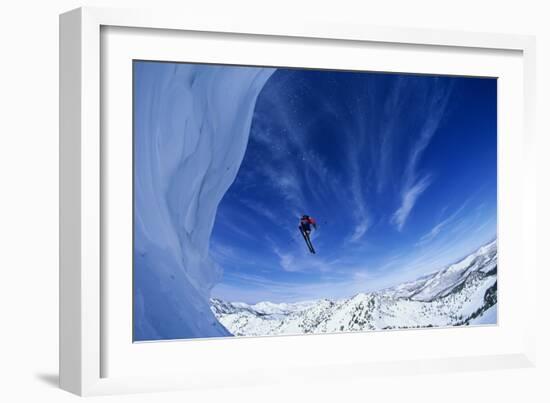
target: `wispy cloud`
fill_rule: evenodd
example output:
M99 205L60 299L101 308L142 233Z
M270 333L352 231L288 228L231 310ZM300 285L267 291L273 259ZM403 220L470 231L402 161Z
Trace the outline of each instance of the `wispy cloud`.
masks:
M238 236L252 240L255 238L249 231L245 230L246 226L242 225L243 222L252 223L254 222L248 217L236 211L232 211L230 216L226 213L222 211L218 211L218 215L217 219L222 225L224 227L232 233ZM238 224L240 221L241 225Z
M273 244L272 252L277 256L280 267L287 272L327 273L333 270L333 265L327 258L315 255L312 255L303 248L294 248L283 250L275 244Z
M355 226L354 232L353 233L349 239L349 242L356 242L362 239L363 237L366 233L370 225L370 221L368 218L364 217L363 219L358 221Z
M278 248L274 246L273 251L279 258L279 263L282 269L288 272L302 271L303 267L295 263L295 259L293 254L287 252L283 252Z
M362 151L364 148L364 138L367 137L366 132L358 136L355 133L347 133L348 138L353 139L347 141L346 154L344 157L347 161L348 173L348 182L346 185L349 195L348 204L351 204L353 213L354 225L353 231L346 241L351 242L357 242L366 234L372 221L366 196L369 189L369 185L367 180L369 172L371 168L370 164L365 164L365 159Z
M426 119L420 130L420 133L417 140L412 147L410 151L408 160L404 170L404 179L400 194L401 198L400 206L393 215L391 222L396 226L399 231L402 231L410 214L414 207L419 197L428 187L432 182L432 174L425 174L421 177L418 172L418 166L424 152L439 128L442 119L446 110L451 91L450 87L437 87L436 91L427 91L423 94L419 95L420 100L424 99L428 106L425 110Z
M418 246L424 245L428 243L438 236L444 228L448 226L455 221L464 210L467 205L472 201L472 197L470 197L456 210L451 214L444 219L440 221L429 231L422 236L416 244Z
M401 232L411 212L419 197L427 188L431 182L431 176L428 175L423 177L416 182L412 187L404 189L402 193L402 198L401 205L395 212L392 217L391 222L396 225L397 229Z
M387 98L384 104L383 112L382 125L378 131L378 136L374 137L370 149L371 158L374 162L373 166L376 171L376 189L379 194L392 182L395 162L394 160L396 137L396 130L399 120L394 117L399 116L403 107L403 86L404 80L399 76L387 94Z
M262 167L262 173L265 179L267 179L269 184L274 187L278 194L284 198L289 205L294 215L298 215L303 212L306 205L302 187L300 181L300 177L296 171L292 166L286 166L279 170L274 167L268 166Z
M252 303L256 303L260 301L283 302L294 302L319 299L324 298L345 298L361 292L365 292L367 283L375 280L370 276L363 273L359 273L351 278L337 280L333 278L322 279L317 281L303 282L275 281L266 277L256 276L232 276L231 280L236 283L228 283L220 284L213 289L212 296L231 301L239 301Z
M260 301L283 302L294 302L326 298L338 299L351 297L359 293L377 291L395 285L394 278L388 275L382 270L374 270L364 265L359 264L340 269L334 270L329 273L324 273L314 280L308 277L306 281L292 280L275 280L271 277L254 274L238 273L232 273L226 276L226 281L213 289L212 296L231 301L239 301L256 303Z
M251 200L247 198L242 198L240 201L249 209L253 212L261 217L268 219L272 224L280 224L281 218L276 215L271 209L266 206L261 204L258 202Z

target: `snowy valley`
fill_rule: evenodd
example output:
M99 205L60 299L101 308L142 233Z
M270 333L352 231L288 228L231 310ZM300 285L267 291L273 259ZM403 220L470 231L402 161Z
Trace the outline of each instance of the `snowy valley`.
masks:
M262 302L252 305L236 302L228 302L217 299L211 299L211 311L229 332L236 336L252 336L339 332L432 327L486 324L496 324L497 292L497 244L495 240L463 259L440 270L411 282L375 292L357 294L351 298L335 300L325 299L294 303L280 303Z

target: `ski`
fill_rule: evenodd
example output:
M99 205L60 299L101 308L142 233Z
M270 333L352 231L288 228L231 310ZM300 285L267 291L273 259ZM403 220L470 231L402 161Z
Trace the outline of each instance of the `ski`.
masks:
M311 251L311 250L307 241L307 238L303 230L300 225L300 227L298 227L300 232L302 235L306 244L306 245L310 251Z
M309 245L308 245L311 252L311 253L315 254L316 253L314 248L311 242L311 240L308 235L307 239L308 237L308 241L307 241Z
M315 251L309 235L306 235L307 240L306 241L308 245L308 249L309 248L311 253L315 254L316 253Z
M299 229L305 241L308 248L311 253L315 254L315 251L312 244L310 239L308 235L306 235L306 234L300 226Z

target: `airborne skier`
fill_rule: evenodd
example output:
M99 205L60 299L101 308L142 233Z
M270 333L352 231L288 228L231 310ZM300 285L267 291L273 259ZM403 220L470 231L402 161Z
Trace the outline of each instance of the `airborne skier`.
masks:
M307 215L303 215L300 220L299 229L305 241L308 248L311 253L315 254L315 251L311 242L310 236L312 228L317 229L317 225L315 219Z

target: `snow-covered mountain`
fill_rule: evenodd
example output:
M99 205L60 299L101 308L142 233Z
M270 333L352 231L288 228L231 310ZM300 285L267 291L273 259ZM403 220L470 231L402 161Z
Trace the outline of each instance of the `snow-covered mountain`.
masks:
M496 274L497 262L497 245L496 240L481 247L474 253L453 264L450 265L439 271L422 277L414 281L402 284L383 291L386 295L397 298L402 297L420 301L430 301L448 295L465 283L472 273Z
M438 271L409 282L376 292L358 294L348 299L334 300L325 299L314 301L278 304L264 301L254 305L227 302L216 299L211 299L211 309L220 322L235 336L254 336L390 329L485 324L496 323L497 285L497 246L495 240L465 258Z

